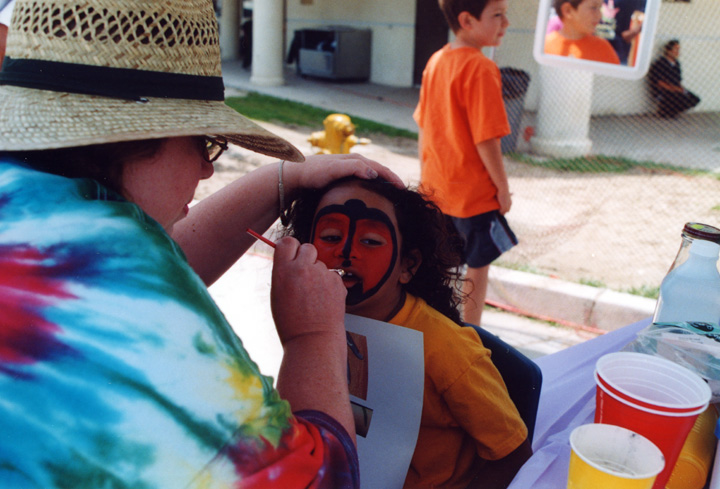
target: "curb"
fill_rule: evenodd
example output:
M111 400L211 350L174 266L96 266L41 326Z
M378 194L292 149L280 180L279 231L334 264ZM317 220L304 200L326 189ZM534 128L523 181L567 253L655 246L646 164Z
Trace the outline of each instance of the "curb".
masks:
M539 275L490 266L487 301L496 303L500 306L515 310L519 313L561 323L570 323L574 325L608 332L649 317L654 313L656 300L606 289L568 282L558 279Z

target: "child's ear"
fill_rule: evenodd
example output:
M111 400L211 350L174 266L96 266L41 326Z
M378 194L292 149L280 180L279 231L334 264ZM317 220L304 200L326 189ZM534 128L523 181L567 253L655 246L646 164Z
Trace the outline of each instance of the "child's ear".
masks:
M401 273L398 281L402 284L406 284L410 282L414 276L422 262L422 255L418 249L414 249L401 259Z
M467 11L462 11L458 16L458 24L461 29L467 30L471 29L472 25L472 20L476 19Z
M568 17L574 13L576 9L573 6L570 2L564 2L560 7L562 14L561 18L564 19Z

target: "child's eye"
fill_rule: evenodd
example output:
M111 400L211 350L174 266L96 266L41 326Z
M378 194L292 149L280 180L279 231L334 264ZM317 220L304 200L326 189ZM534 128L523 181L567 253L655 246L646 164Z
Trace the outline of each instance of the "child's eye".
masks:
M386 244L386 240L381 237L374 235L365 235L360 238L361 243L367 246L375 247L382 246Z
M322 241L328 243L337 243L341 241L343 237L342 232L335 228L326 228L319 233L318 238Z
M320 240L327 243L336 243L340 242L342 236L338 235L323 235L325 236L320 236Z

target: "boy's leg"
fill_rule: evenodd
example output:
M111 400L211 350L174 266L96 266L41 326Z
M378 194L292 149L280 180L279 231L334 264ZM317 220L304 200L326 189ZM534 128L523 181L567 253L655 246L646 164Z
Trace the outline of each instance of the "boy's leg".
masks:
M481 327L481 317L487 293L489 277L489 265L502 254L517 244L517 239L503 216L497 210L486 213L467 218L451 218L456 229L464 240L464 260L467 265L465 276L466 281L463 285L463 292L467 299L463 307L463 321Z
M475 325L480 326L482 313L485 303L488 285L489 265L478 268L467 267L465 275L466 280L463 284L463 293L467 296L467 300L463 306L463 321Z

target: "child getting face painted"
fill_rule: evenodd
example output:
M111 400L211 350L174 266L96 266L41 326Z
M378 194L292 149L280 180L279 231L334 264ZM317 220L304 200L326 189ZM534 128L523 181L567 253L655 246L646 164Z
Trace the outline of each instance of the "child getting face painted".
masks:
M331 190L321 198L314 220L310 241L318 249L318 259L329 267L345 270L343 281L347 289L346 312L384 321L389 320L401 308L404 297L402 286L410 280L415 262L398 256L397 222L392 204L380 196L355 184L345 184Z
M341 179L323 189L303 192L294 202L288 214L289 224L287 233L318 248L318 257L327 267L344 270L343 280L347 289L346 312L418 330L424 334L425 386L420 432L404 487L466 487L476 480L484 487L505 487L530 454L527 432L498 372L474 330L462 327L458 307L461 301L459 290L460 239L435 205L416 191L398 188L379 180Z

